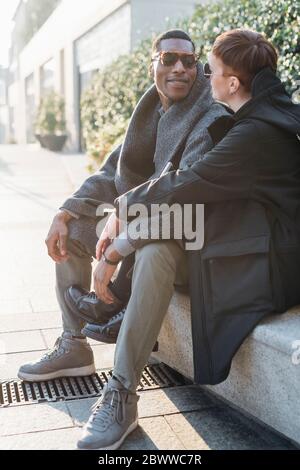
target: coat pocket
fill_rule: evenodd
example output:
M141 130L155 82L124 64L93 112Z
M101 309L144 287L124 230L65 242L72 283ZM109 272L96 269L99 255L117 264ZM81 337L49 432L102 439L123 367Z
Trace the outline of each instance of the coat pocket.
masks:
M272 290L270 270L270 240L268 236L260 236L219 244L211 245L203 249L202 253L202 257L204 269L204 291L205 301L212 315L234 314L271 312L273 308Z

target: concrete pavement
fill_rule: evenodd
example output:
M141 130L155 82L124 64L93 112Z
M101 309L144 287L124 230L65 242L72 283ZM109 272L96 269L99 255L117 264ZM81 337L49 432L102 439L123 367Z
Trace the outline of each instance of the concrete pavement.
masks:
M0 257L1 261L0 282L0 380L15 379L20 364L36 358L52 345L60 332L61 320L54 290L54 263L49 259L44 242L50 223L59 206L87 174L84 155L61 155L42 150L36 146L0 146ZM288 449L293 447L287 440L240 414L195 386L184 386L166 389L143 391L139 402L140 426L124 443L122 449ZM91 406L95 399L90 398L63 402L11 406L0 409L0 449L74 449L80 433L80 428L89 415ZM114 345L100 344L92 341L97 369L110 369L113 364Z

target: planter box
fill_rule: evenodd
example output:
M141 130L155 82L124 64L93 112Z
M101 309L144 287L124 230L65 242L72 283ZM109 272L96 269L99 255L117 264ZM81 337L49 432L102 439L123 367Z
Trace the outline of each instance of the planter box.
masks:
M50 135L40 135L40 140L41 146L46 148L54 152L58 152L62 150L64 146L67 139L67 135L52 135L48 134Z
M36 139L40 144L42 148L45 148L45 146L42 139L40 134L35 134L35 137Z

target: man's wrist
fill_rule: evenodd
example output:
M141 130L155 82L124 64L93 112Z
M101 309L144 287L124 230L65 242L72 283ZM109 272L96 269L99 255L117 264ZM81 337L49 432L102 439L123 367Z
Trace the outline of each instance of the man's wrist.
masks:
M60 209L56 217L61 220L63 220L64 222L68 222L74 217L70 212L63 209Z

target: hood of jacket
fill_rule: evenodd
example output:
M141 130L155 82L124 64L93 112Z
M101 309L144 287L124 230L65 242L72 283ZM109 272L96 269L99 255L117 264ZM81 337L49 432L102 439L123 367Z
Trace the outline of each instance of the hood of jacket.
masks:
M276 75L270 68L264 68L254 77L251 88L252 99L238 110L233 117L236 120L249 117L278 127L293 134L298 134L300 140L300 105L293 103L280 79Z

